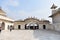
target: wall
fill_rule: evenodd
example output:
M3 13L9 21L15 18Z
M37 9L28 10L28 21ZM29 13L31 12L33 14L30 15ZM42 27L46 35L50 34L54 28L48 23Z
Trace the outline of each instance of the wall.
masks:
M60 31L60 23L54 23L53 25L56 31Z
M60 14L58 14L53 17L52 18L53 23L60 23Z
M51 25L53 24L45 23L38 23L39 27L39 29L43 29L43 25L46 25L46 29L49 30L54 30L53 26ZM18 25L21 25L21 29L25 29L25 24L31 23L28 21L26 22L16 22L14 23L14 27L17 31L18 29ZM33 22L33 23L37 23L35 22L37 21Z
M57 15L56 14L53 18L52 16L53 25L56 31L60 31L60 14L58 12Z
M12 25L13 27L14 23L6 22L5 23L5 30L8 30L8 25L11 26Z

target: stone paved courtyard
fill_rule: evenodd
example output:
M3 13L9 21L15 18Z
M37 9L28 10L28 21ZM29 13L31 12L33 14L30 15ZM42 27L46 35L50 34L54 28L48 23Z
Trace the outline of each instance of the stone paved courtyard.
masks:
M53 31L45 30L12 30L11 32L8 30L3 30L0 34L0 40L60 40L60 32Z

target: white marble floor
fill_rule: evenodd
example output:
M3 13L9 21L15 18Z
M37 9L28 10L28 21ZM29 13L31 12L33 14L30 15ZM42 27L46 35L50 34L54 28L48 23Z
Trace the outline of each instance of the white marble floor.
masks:
M60 40L60 32L53 31L45 30L12 30L11 32L7 30L3 30L0 34L0 40Z

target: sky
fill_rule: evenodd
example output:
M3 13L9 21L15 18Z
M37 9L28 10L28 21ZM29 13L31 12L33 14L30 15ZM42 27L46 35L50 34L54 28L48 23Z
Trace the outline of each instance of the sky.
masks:
M3 10L6 12L7 16L15 20L24 19L30 17L36 17L38 19L45 19L50 20L52 19L48 17L52 14L51 11L53 11L49 8L51 7L53 3L59 7L60 7L60 0L0 0L0 6L2 9Z

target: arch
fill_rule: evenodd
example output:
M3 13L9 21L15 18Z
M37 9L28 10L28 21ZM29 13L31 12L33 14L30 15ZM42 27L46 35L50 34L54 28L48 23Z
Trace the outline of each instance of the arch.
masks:
M21 25L18 25L18 29L21 29Z
M5 28L5 23L3 21L1 25L3 31Z
M25 25L25 29L29 29L26 23Z
M25 24L25 29L35 29L33 30L38 29L39 29L39 25L36 23L27 23L29 24Z
M46 25L43 25L43 29L46 29Z

